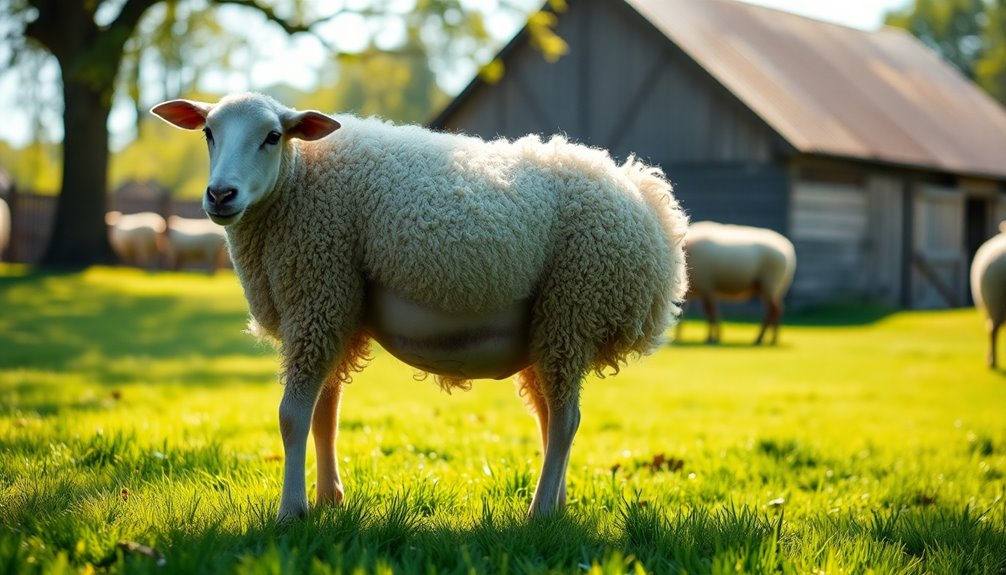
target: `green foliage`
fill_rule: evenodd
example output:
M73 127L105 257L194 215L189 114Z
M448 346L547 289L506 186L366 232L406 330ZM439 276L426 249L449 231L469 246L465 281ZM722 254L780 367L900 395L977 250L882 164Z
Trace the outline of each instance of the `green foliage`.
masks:
M338 452L348 499L342 507L314 509L305 521L282 527L273 520L282 476L282 447L275 419L280 394L275 352L242 332L247 312L236 277L95 268L81 274L41 275L11 266L0 268L0 520L0 573L319 573L592 573L1002 573L1006 566L1006 438L1004 377L983 367L985 336L975 310L856 315L850 323L848 308L790 316L777 347L750 348L756 324L726 323L723 346L699 345L705 326L687 321L680 344L671 345L603 380L592 378L584 384L582 423L570 463L568 512L527 522L524 518L541 460L537 427L508 382L478 382L470 392L447 396L381 351L345 392ZM315 476L313 454L308 459L308 486Z
M61 150L60 146L38 141L21 148L14 148L4 141L0 141L0 167L9 172L20 191L30 190L36 193L49 194L54 194L58 192L62 175L61 162L60 158Z
M915 0L912 4L900 10L889 12L884 20L886 24L907 30L957 68L967 77L975 81L1001 103L1006 104L1006 3L1002 0Z

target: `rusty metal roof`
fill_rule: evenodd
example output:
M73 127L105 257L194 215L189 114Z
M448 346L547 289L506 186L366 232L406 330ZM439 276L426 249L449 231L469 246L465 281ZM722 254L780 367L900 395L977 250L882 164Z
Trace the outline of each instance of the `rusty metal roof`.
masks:
M869 32L731 0L624 0L738 98L800 152L843 157L933 169L946 172L1006 179L1006 111L984 92L906 32L891 27Z

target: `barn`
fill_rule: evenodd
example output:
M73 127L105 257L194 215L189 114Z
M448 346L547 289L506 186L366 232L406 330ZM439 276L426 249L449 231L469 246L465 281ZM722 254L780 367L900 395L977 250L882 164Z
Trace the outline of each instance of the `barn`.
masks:
M532 47L532 36L524 29L498 54L506 75L492 85L477 77L430 123L434 128L491 137L561 132L574 140L609 149L619 159L633 153L664 168L693 220L709 219L769 227L793 239L800 262L788 305L801 307L839 300L872 301L903 308L936 308L968 304L967 272L971 256L1006 215L1006 110L907 33L896 29L863 31L731 0L569 0L567 9L557 14L556 32L568 43L569 52L553 64Z

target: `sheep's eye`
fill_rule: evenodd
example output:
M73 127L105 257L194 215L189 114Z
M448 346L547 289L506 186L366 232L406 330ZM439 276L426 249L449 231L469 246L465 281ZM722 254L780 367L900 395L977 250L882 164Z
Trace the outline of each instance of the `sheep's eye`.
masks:
M271 131L267 136L264 143L268 145L275 145L280 141L281 135L278 131Z
M205 138L208 143L213 143L213 136L212 132L209 127L204 127L203 130Z

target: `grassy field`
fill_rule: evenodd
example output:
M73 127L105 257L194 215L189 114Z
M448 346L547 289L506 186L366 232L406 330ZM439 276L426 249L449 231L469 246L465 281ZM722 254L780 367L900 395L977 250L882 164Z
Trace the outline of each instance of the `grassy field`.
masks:
M273 520L280 490L282 453L276 414L280 394L274 350L242 333L246 306L233 274L207 276L96 269L81 274L35 275L7 266L0 276L0 573L423 573L1006 573L1006 378L985 368L982 322L974 310L884 314L869 310L840 308L789 316L777 348L752 348L755 324L725 324L721 347L699 346L705 327L687 321L681 343L666 347L609 378L585 382L582 422L570 465L570 502L566 512L543 520L524 521L541 458L536 426L509 382L479 381L471 392L447 395L380 351L346 392L339 448L348 501L343 507L314 510L305 521L282 527Z

